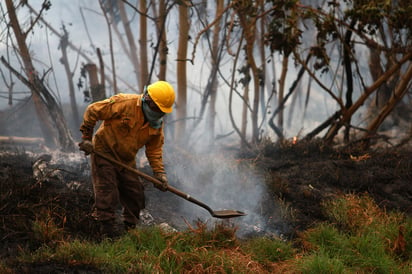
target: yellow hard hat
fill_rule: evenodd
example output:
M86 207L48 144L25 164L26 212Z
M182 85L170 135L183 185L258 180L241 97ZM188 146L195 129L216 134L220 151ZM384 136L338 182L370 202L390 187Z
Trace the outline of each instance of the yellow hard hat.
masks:
M151 84L147 87L147 91L152 100L153 100L162 112L166 113L170 113L172 112L172 108L175 100L175 93L173 88L168 82L164 81L158 81Z

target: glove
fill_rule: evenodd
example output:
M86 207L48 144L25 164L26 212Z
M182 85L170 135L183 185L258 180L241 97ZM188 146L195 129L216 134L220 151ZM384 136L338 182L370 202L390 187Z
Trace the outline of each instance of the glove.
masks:
M168 181L167 177L165 173L160 173L154 173L154 177L162 183L162 185L154 184L155 187L162 191L167 191L168 187Z
M91 141L89 140L84 140L78 144L80 150L83 151L84 151L85 155L88 155L93 152L93 146Z

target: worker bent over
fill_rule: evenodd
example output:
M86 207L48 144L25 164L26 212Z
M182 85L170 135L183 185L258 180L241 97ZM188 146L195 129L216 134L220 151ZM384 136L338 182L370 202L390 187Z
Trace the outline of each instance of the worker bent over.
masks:
M171 113L175 98L173 87L166 81L158 81L146 87L142 95L132 94L118 94L104 100L90 104L84 113L83 122L80 127L83 142L79 143L79 148L87 155L95 151L103 153L131 167L136 168L136 156L139 149L145 146L145 153L153 172L155 178L162 182L162 186L155 186L166 192L168 183L162 158L162 150L164 142L163 117L166 113ZM116 217L115 212L120 203L123 209L123 219L126 227L134 227L139 218L139 213L145 206L144 188L140 178L123 168L94 154L91 154L91 168L95 202L93 208L93 217L101 223L105 234L111 234L111 230L115 229ZM93 137L93 131L96 124L99 120L103 121Z

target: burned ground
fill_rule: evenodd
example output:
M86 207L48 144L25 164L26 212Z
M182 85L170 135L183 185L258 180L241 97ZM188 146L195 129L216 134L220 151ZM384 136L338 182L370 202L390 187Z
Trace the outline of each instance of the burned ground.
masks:
M352 148L333 149L315 141L310 143L300 143L296 145L287 145L283 147L268 147L262 159L258 165L269 173L271 191L290 205L294 215L291 233L300 231L309 227L317 222L325 220L326 216L322 210L322 203L339 195L350 193L362 195L368 193L383 209L399 211L412 215L412 150L404 147L398 148L394 147L367 151L367 152Z
M288 238L293 238L298 232L326 219L322 209L322 202L344 193L369 194L381 206L389 210L398 210L410 215L412 211L412 150L404 146L399 148L395 147L365 151L343 148L339 149L331 148L317 142L306 143L269 145L257 152L236 153L236 158L254 166L265 179L267 192L259 203L260 213L264 219L268 220L262 230L249 229L245 235L249 235L277 231ZM30 153L20 148L1 153L0 159L0 221L1 257L13 257L24 247L34 250L44 243L57 237L97 240L99 236L90 216L90 210L93 203L93 195L87 161L70 161L67 157L60 161L51 161L51 155L47 153ZM152 215L154 224L166 222L181 230L193 220L184 220L185 210L177 206L179 197L158 191L147 183L148 208Z

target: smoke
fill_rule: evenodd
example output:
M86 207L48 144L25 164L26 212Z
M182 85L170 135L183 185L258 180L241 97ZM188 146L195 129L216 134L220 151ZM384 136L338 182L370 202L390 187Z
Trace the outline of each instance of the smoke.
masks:
M253 164L246 160L237 159L226 151L221 150L211 153L206 153L192 152L183 154L182 152L166 152L167 158L166 164L170 184L209 206L213 210L223 210L227 209L245 212L247 215L245 216L223 220L226 224L236 226L238 236L243 237L249 234L263 233L278 234L278 229L270 223L275 219L279 220L279 215L274 204L274 199L268 198L268 193L262 172L257 171ZM185 214L185 219L195 221L199 220L212 226L223 219L213 218L208 211L198 206L187 201L182 200L181 209Z

